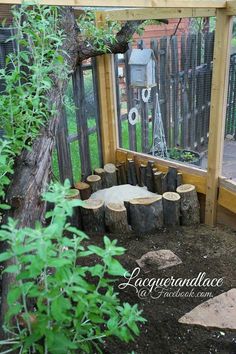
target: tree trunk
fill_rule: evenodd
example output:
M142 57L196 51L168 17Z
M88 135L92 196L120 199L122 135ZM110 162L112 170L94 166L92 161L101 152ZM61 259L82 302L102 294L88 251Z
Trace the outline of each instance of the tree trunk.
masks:
M92 233L104 233L105 231L105 213L104 202L100 200L90 199L86 201L85 201L84 205L81 208L81 212L83 228L85 232Z
M87 183L90 185L92 193L94 193L99 190L102 189L102 180L100 176L96 175L91 175L87 177Z
M127 216L127 211L123 203L108 203L105 209L105 223L107 228L110 233L118 233L125 234L131 231L130 230L128 223Z
M110 163L109 163L104 166L105 174L105 182L106 188L109 188L114 186L117 185L117 181L116 166L114 164Z
M13 207L8 215L18 220L18 228L27 226L34 227L36 221L44 222L45 203L41 201L41 196L45 189L50 178L51 170L51 159L54 146L56 132L60 119L63 114L63 97L67 84L67 79L55 78L53 86L48 95L50 105L54 105L57 114L51 118L47 126L41 130L39 137L34 141L30 150L24 150L20 156L15 160L14 174L10 185L7 192L6 200ZM78 58L78 52L77 33L74 15L72 8L61 8L62 13L61 28L63 28L66 37L62 50L67 53L66 59L71 70L74 71ZM14 274L10 274L4 273L2 279L0 325L0 338L3 339L5 335L2 331L2 325L8 308L7 301L7 296L10 286L16 282ZM1 251L3 251L8 247L4 242L1 246ZM10 260L5 266L12 264L15 260Z
M144 198L136 198L129 201L124 204L127 206L128 217L132 230L139 234L147 233L152 232L163 226L163 213L162 200L162 196L156 196L158 197Z
M174 192L165 192L163 195L163 203L164 221L164 225L169 226L178 226L180 223L180 195Z
M198 224L200 223L200 206L195 186L190 184L182 184L184 185L180 185L177 189L177 193L179 193L181 200L180 198L180 203L181 223L183 225L188 225L186 226Z

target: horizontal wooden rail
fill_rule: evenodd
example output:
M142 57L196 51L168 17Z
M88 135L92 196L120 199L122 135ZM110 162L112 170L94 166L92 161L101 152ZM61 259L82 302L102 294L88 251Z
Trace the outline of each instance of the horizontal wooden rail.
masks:
M165 8L151 9L147 8L141 9L129 9L121 10L105 11L106 18L112 21L122 21L124 20L129 21L136 20L159 19L184 18L195 17L210 17L215 16L216 12L216 8L184 8L181 7L177 8Z
M218 204L221 206L234 213L236 213L236 182L231 181L227 179L221 178L220 180L219 187Z
M181 2L181 7L188 8L226 8L226 1L218 0L156 0L96 0L39 0L39 4L51 5L70 6L93 7L116 7L123 8L121 7L136 8L152 8L156 7L160 8L162 7L166 8L166 7L170 8L179 7ZM0 0L0 4L21 4L23 0Z
M129 158L133 158L138 164L145 163L150 160L154 162L155 167L159 170L163 172L167 172L169 166L177 168L183 175L183 183L189 183L195 185L198 192L201 193L206 194L206 171L193 166L187 165L181 163L173 162L169 160L168 161L160 158L154 157L151 155L141 153L137 153L129 150L118 148L116 151L116 160L118 163L125 162Z

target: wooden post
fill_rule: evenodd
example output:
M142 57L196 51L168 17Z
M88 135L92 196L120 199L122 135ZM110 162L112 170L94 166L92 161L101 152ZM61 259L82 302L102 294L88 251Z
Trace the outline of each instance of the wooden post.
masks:
M98 93L99 104L100 108L100 119L102 147L103 159L104 164L113 162L115 164L115 152L118 145L118 138L117 117L116 100L115 91L114 58L113 54L108 54L97 57ZM103 26L105 22L105 13L97 13L96 18L97 22L97 26Z
M205 223L212 226L216 223L216 215L218 191L219 177L221 173L222 165L222 159L224 143L224 133L226 110L229 65L230 47L232 31L232 17L226 14L225 10L219 10L218 8L216 18L216 27L214 51L213 66L213 73L211 95L210 130L209 128L208 159L207 182L206 196Z

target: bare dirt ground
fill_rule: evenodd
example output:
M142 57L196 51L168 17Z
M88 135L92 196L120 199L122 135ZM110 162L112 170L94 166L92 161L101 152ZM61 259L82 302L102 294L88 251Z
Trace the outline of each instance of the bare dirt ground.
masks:
M193 228L182 227L174 230L162 230L155 234L138 237L134 235L108 235L119 240L119 244L126 248L128 252L119 259L125 268L131 272L138 266L135 261L147 252L160 249L169 249L182 259L183 263L173 267L161 270L152 267L149 273L141 272L139 276L143 279L147 278L166 278L172 276L176 278L195 278L199 272L206 272L206 276L210 278L224 278L223 285L219 287L206 287L194 288L194 292L212 292L212 296L218 295L236 286L236 232L224 227L211 228L201 225ZM122 290L118 290L118 285L126 280L122 278L116 281L116 287L120 294L122 301L139 304L139 308L143 310L143 316L148 320L141 328L141 334L133 343L125 344L115 341L106 343L105 353L114 354L127 354L133 351L137 354L187 354L191 353L200 354L209 354L213 353L230 354L236 353L236 331L205 328L177 323L179 318L199 304L207 300L207 298L191 297L161 297L153 299L149 296L143 299L139 298L134 288L128 287ZM102 244L102 237L94 234L89 241L95 244ZM189 289L181 287L181 291L188 291Z

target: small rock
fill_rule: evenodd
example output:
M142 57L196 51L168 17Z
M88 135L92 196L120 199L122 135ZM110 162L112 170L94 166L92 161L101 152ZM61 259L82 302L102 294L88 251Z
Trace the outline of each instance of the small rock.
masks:
M142 268L144 272L148 272L151 270L148 268L153 268L153 266L156 266L159 270L174 266L182 263L181 259L172 252L173 251L167 250L159 250L157 251L152 251L147 253L143 255L140 259L136 260L136 262L140 268Z

